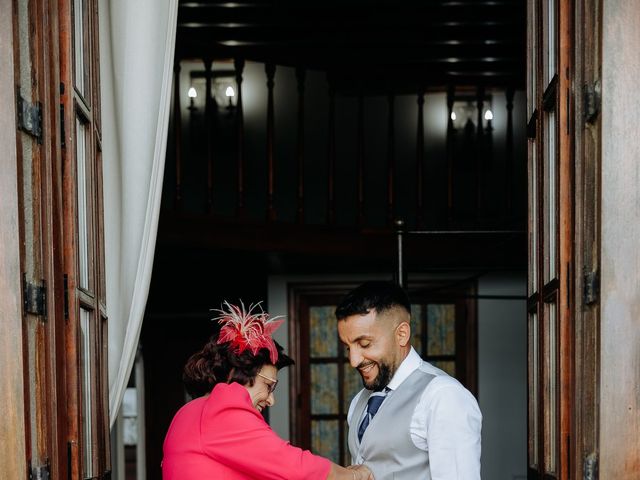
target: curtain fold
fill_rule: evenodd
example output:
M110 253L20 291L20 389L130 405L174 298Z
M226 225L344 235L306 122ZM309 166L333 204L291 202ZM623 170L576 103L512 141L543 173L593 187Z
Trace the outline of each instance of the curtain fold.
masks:
M102 146L106 282L107 291L110 424L115 421L135 358L150 283L159 215L167 139L178 6L178 0L99 0L101 97L102 111Z

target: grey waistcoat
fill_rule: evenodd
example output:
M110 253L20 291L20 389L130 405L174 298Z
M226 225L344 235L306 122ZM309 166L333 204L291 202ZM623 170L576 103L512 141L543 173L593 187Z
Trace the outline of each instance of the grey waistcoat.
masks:
M372 471L376 480L421 480L430 479L428 452L418 449L414 444L410 435L410 427L411 419L424 389L435 376L417 368L383 403L364 433L361 444L358 440L358 428L371 393L365 390L354 407L349 430L348 441L350 452L355 463L365 463Z

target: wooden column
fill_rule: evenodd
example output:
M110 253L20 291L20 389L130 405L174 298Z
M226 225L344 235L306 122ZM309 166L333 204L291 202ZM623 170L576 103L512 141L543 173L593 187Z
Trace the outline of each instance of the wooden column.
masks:
M0 97L0 148L3 153L0 157L0 238L0 414L0 442L3 452L0 456L0 470L4 478L27 479L27 461L25 441L25 425L24 370L22 341L18 340L22 338L22 312L20 258L18 180L16 141L16 125L14 73L13 24L13 2L9 0L0 0L0 11L4 12L0 17Z
M446 149L447 179L447 199L446 212L447 224L451 225L453 221L453 173L454 137L455 131L452 116L455 91L454 87L450 86L447 92L447 109L448 113L447 120Z
M395 172L396 168L395 159L395 133L394 104L395 98L393 94L388 95L388 143L387 188L388 192L387 203L387 223L392 226L395 215L395 192L394 188L395 182Z
M331 225L335 223L335 194L334 190L335 180L336 144L335 137L335 90L330 86L329 89L329 105L328 128L328 157L327 202L327 223Z
M207 146L207 185L206 208L207 213L213 213L213 191L214 169L214 154L213 149L214 145L213 138L213 99L211 94L212 76L212 59L204 59L206 84L205 91L205 131Z
M361 91L358 97L357 135L357 219L358 225L362 226L364 223L364 146L364 98Z
M181 69L179 59L174 66L174 123L175 159L175 177L174 206L177 210L181 209L182 201L181 183L182 165L181 159L182 149L182 121L180 90L180 73Z
M242 89L244 62L244 58L236 58L234 61L237 91L236 114L236 139L237 169L237 216L242 217L245 213L245 176L244 153L244 128L243 105Z
M274 78L276 69L275 64L268 63L264 66L267 77L268 98L267 111L267 143L266 147L267 165L267 221L272 221L276 219L276 214L274 204L274 128L275 121L274 115Z
M299 224L304 223L304 98L305 76L305 72L304 68L298 67L296 71L298 98L298 110L297 115L298 121L297 144L296 156L297 158L297 210L296 219Z
M421 91L418 95L417 101L418 109L416 147L416 210L416 224L420 229L424 224L424 194L423 190L424 174L423 168L424 156L424 93Z
M506 92L507 125L506 136L506 162L505 175L506 215L507 219L513 217L513 184L515 180L513 176L513 108L514 91L513 87L509 87Z

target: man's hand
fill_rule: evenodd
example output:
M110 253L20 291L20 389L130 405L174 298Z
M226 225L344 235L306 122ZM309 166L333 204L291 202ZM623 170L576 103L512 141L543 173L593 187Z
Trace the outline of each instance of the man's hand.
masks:
M356 475L354 480L375 480L373 475L369 468L365 465L352 465L345 468L353 470Z

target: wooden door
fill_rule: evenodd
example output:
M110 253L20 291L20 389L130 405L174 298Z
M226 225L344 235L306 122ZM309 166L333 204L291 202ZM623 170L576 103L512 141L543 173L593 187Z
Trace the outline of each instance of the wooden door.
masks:
M599 418L600 327L599 282L600 260L600 196L601 142L600 91L602 57L601 40L602 5L600 0L582 0L575 2L575 79L574 83L575 97L575 231L575 289L573 297L576 307L574 316L575 328L575 376L574 429L571 444L575 478L596 478L598 458Z
M571 2L564 0L529 0L528 5L528 126L529 220L528 381L529 385L528 426L528 456L529 478L546 478L563 479L571 477L570 447L573 392L573 330L572 319L573 303L571 282L573 265L572 132L573 123L572 102L573 73L571 28L573 15Z
M0 430L0 444L16 446L18 471L13 464L2 472L16 478L101 478L109 472L107 404L106 319L104 304L104 283L100 155L97 20L97 2L93 0L18 0L3 3L3 72L13 72L13 78L2 75L1 91L5 94L10 80L13 95L3 98L11 107L0 118L10 135L2 137L2 145L9 152L2 164L7 180L16 182L2 192L6 215L2 216L1 228L11 227L14 240L6 243L7 249L17 247L2 275L2 290L11 293L0 298L0 311L9 315L3 318L4 332L12 341L13 356L6 365L22 377L22 395L16 395L16 382L11 383L12 418L9 429ZM73 65L81 71L82 82L79 88ZM82 44L81 60L73 55ZM21 298L20 309L16 310L15 297Z

